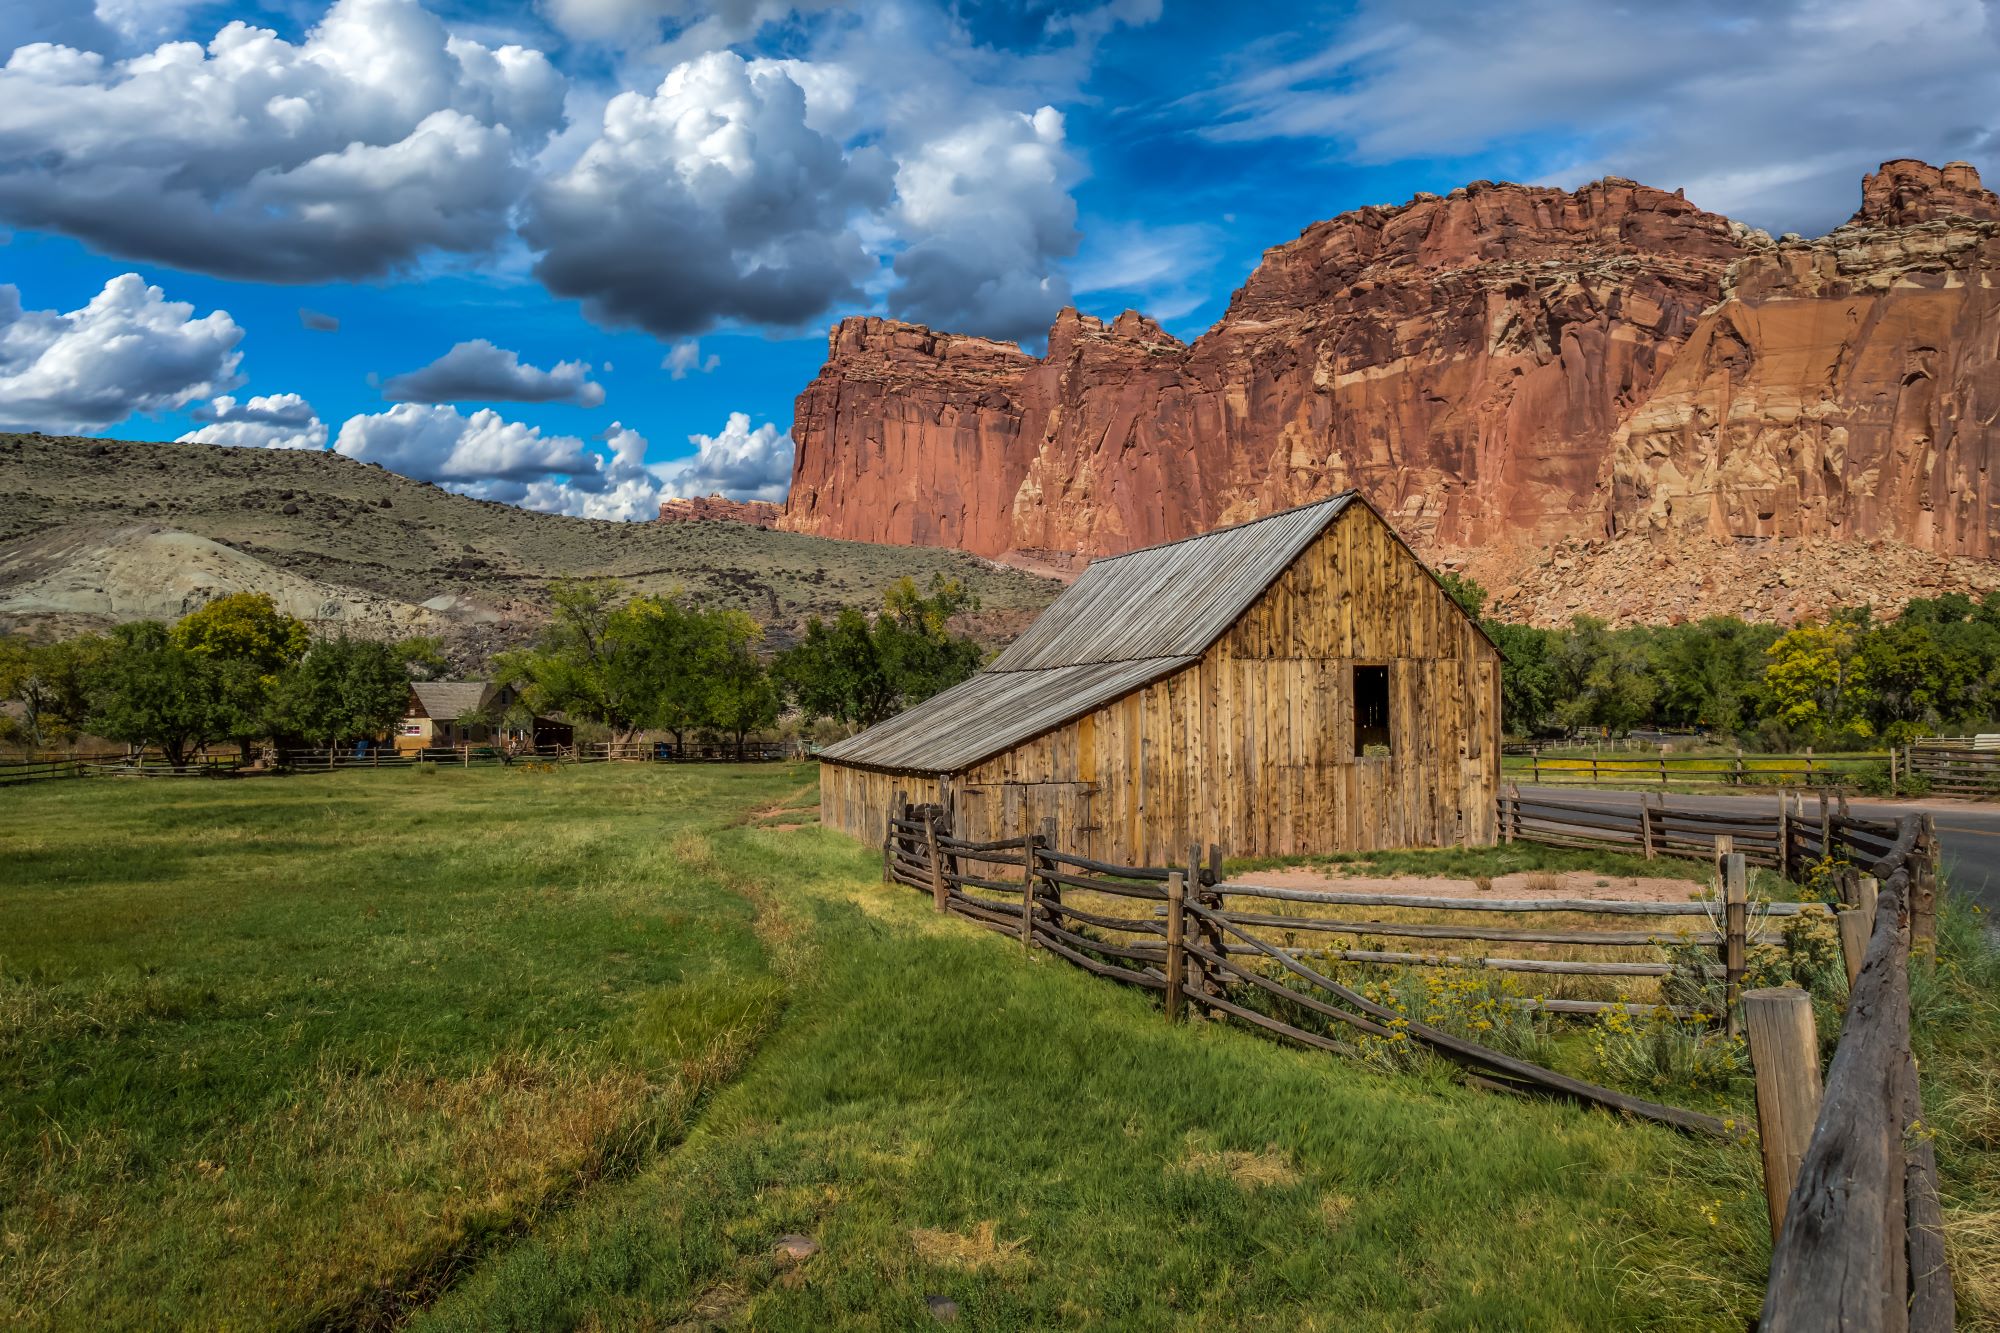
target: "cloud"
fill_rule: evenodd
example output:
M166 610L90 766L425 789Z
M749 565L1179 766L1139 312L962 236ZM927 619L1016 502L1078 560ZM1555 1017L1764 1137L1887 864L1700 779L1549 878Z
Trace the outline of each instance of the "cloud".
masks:
M1881 160L1915 154L1941 161L1993 152L2000 90L2000 39L1991 10L1977 0L1790 0L1750 7L1710 0L1679 5L1629 6L1562 0L1498 7L1455 0L1367 1L1318 48L1287 60L1254 64L1193 100L1208 137L1237 141L1283 138L1323 141L1343 157L1369 164L1496 153L1520 165L1509 174L1571 186L1607 173L1686 190L1695 203L1774 230L1822 232L1844 220L1858 203L1858 175Z
M99 250L231 278L293 283L371 277L408 269L428 253L484 253L504 237L529 175L529 160L560 122L566 83L541 53L515 46L489 47L453 35L414 0L339 0L297 45L241 21L227 24L206 46L175 41L126 60L46 42L20 47L0 70L0 221L69 235Z
M660 466L662 496L693 497L719 493L734 499L782 501L788 492L793 460L793 440L770 422L752 430L748 414L733 412L719 435L693 434L688 440L698 448L694 457L683 463Z
M338 317L305 307L300 307L298 313L302 327L310 331L323 332L337 332L340 327L340 321Z
M877 150L865 147L851 153L807 125L804 91L781 68L717 51L673 68L654 93L623 92L606 103L599 133L573 166L536 188L521 233L538 253L534 273L555 295L580 299L589 318L612 327L637 325L663 338L698 333L724 320L791 327L820 316L835 302L858 300L875 263L851 224L855 215L886 203L890 166Z
M341 427L334 450L363 462L375 462L404 475L437 482L478 483L497 481L525 483L557 474L595 476L601 464L580 439L569 436L544 436L539 428L507 420L491 409L483 408L466 417L452 406L401 403L382 413L350 417Z
M484 338L460 343L428 366L392 377L382 384L383 395L390 400L431 404L458 401L564 402L588 408L603 404L604 388L589 379L590 365L582 361L562 361L547 371L521 362L518 352L500 348Z
M1010 338L1032 337L1046 332L1052 313L1068 302L1071 288L1055 262L1074 253L1077 244L1076 207L1069 190L1081 173L1065 142L1063 116L1048 105L1029 115L1002 112L929 142L899 165L896 178L900 219L911 244L893 262L902 284L888 298L892 315L936 326Z
M1207 299L1208 293L1194 281L1211 270L1221 254L1219 233L1206 223L1170 224L1156 227L1134 222L1108 223L1091 228L1072 274L1074 289L1081 295L1112 293L1131 295L1141 301L1141 310L1158 321L1172 321L1191 312Z
M674 344L662 362L662 368L670 370L672 380L682 380L692 371L707 375L720 366L720 357L716 354L702 356L698 340L688 339Z
M112 278L85 307L68 312L23 310L17 287L0 283L0 429L72 432L102 429L137 413L170 411L237 386L242 330L224 310L196 319L191 304L167 301L162 291L130 273Z
M607 521L650 521L658 516L661 488L644 461L648 443L642 434L615 421L602 438L610 454L601 460L593 455L593 470L565 478L547 477L527 481L502 479L449 485L458 492L540 511Z
M226 395L214 398L211 404L191 413L202 426L177 438L181 441L231 446L282 449L325 449L329 432L306 399L296 394L253 396L245 403Z

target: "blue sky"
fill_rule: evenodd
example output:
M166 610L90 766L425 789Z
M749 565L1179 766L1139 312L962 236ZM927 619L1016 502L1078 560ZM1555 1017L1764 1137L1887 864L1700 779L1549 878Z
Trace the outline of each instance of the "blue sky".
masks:
M1220 7L1145 0L940 5L923 0L548 0L508 6L465 0L5 0L0 33L0 428L337 449L476 494L597 517L646 517L666 492L783 496L792 400L823 361L826 327L844 314L880 313L1034 344L1063 303L1108 317L1134 305L1189 339L1211 324L1264 249L1339 211L1488 177L1572 186L1605 174L1629 175L1770 230L1829 230L1853 210L1861 174L1889 156L1989 161L2000 69L1988 8L1975 0L1627 6L1595 0Z

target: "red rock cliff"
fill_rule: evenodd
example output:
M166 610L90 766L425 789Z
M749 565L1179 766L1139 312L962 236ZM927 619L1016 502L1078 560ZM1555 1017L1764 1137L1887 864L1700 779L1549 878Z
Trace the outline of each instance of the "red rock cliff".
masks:
M987 556L1063 563L1185 535L1357 485L1429 556L1466 560L1505 595L1557 541L1651 540L1690 529L1712 538L1885 538L1943 556L1993 554L1986 474L2000 392L1993 365L2000 318L1987 277L1999 255L2000 205L1969 166L1893 161L1867 179L1856 218L1821 240L1771 239L1659 190L1611 178L1572 192L1487 183L1321 222L1268 253L1211 330L1185 346L1132 311L1110 324L1064 310L1043 355L876 318L845 320L831 332L828 363L797 401L795 475L782 526L841 537L959 546Z

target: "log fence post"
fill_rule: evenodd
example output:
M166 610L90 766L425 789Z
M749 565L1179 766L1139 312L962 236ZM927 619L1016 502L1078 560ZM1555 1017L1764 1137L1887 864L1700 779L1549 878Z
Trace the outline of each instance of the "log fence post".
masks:
M1777 831L1777 869L1781 878L1788 879L1792 878L1791 829L1788 814L1788 794L1781 785L1779 792Z
M1724 923L1723 959L1725 972L1726 1031L1733 1037L1742 1033L1741 988L1746 966L1747 938L1747 865L1745 855L1732 850L1723 857Z
M1925 814L1920 817L1919 831L1909 884L1909 895L1912 955L1928 962L1936 960L1936 894L1939 848L1933 815Z
M1843 905L1837 912L1838 931L1850 996L1859 978L1872 932L1873 915L1862 911L1858 905Z
M930 866L930 874L935 910L941 914L948 910L948 896L938 844L933 813L927 808L924 817L925 836Z
M1649 860L1655 859L1653 809L1650 795L1642 795L1640 810L1640 832L1644 859Z
M1757 988L1742 995L1755 1083L1758 1126L1766 1194L1773 1240L1780 1234L1789 1200L1813 1132L1823 1094L1816 1029L1809 994L1795 987Z
M891 866L894 854L901 836L897 823L907 818L907 796L900 789L892 793L890 819L883 845L882 883L887 884L892 882Z
M1518 783L1510 783L1508 788L1506 818L1503 824L1504 841L1510 845L1516 840L1520 822L1520 792Z
M1177 1024L1183 1019L1185 970L1183 934L1184 928L1184 881L1180 872L1172 871L1167 878L1166 973L1165 1009L1168 1020Z
M1023 838L1023 852L1024 870L1022 896L1022 919L1020 935L1024 951L1031 949L1033 945L1034 913L1035 909L1040 837L1034 834L1026 834Z
M1822 861L1832 856L1831 804L1830 795L1825 787L1821 786L1818 792L1819 810L1819 851L1817 859Z

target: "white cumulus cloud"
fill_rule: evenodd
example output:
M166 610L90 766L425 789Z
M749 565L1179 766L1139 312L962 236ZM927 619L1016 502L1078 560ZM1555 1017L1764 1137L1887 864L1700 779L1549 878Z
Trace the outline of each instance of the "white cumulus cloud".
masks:
M695 434L688 438L698 451L690 460L658 466L662 495L687 498L718 493L739 500L783 501L789 488L794 452L792 437L770 422L752 429L748 414L733 411L719 435Z
M129 273L111 279L87 305L74 311L23 310L17 287L0 283L0 429L69 432L103 429L137 413L167 412L237 387L242 330L224 310L196 318L193 305L166 300L162 290Z
M674 67L653 93L623 92L606 103L599 132L574 165L535 189L522 233L538 254L534 272L554 294L581 299L590 318L611 326L640 326L663 338L696 333L724 320L789 327L817 317L835 302L856 300L876 264L853 225L856 215L886 204L891 165L871 146L850 151L807 125L805 92L782 69L769 62L755 65L725 50Z
M603 404L604 388L589 378L591 366L585 361L563 361L546 370L522 362L518 352L501 348L484 338L458 343L439 359L419 369L389 378L382 386L383 395L391 400L432 404L459 401L563 402L590 408Z
M673 344L662 363L662 368L670 370L672 379L679 380L694 372L709 374L720 366L720 355L711 353L704 357L698 340L688 339Z
M195 430L181 435L178 442L196 442L228 446L285 449L324 449L330 433L306 399L292 392L252 397L245 402L226 395L216 397L208 407L196 409L192 415L201 425Z
M404 475L442 483L528 482L555 474L595 475L601 464L583 441L571 436L543 434L539 428L508 420L490 408L482 408L467 417L451 406L401 403L381 413L352 416L343 424L335 444L335 451L360 461L375 462Z
M0 69L0 222L69 234L98 249L227 277L289 282L375 276L408 268L429 252L484 252L507 234L512 209L526 187L530 160L560 123L566 83L542 53L515 46L490 47L455 36L415 0L339 0L297 45L245 22L230 22L206 45L175 41L125 60L50 42L20 46Z

